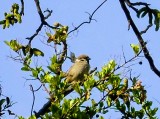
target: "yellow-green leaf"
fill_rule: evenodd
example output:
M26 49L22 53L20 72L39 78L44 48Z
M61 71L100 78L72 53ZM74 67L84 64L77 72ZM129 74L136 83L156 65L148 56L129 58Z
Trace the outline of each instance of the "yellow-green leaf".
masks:
M140 47L139 44L130 44L130 45L132 48L136 56L140 51Z
M34 55L37 56L44 56L44 53L38 49L37 48L33 48L32 50Z

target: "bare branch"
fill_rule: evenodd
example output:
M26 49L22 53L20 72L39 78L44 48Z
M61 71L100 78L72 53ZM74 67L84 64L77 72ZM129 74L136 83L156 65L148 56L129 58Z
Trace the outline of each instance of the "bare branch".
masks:
M139 2L131 3L130 0L125 0L125 3L137 13L138 11L138 9L133 6L142 6L140 5L145 6L149 6L150 4L143 2Z
M47 10L46 12L48 12L48 15L44 16L41 9L40 5L39 0L34 0L37 8L37 11L40 17L41 21L41 23L34 34L30 37L25 38L29 40L28 46L29 45L31 45L32 40L35 38L42 29L44 25L45 25L53 29L56 29L56 27L54 27L48 24L45 20L50 16L51 16L52 11Z
M134 6L138 6L142 5L145 6L149 6L150 4L143 2L139 2L131 3L130 0L125 0L128 1L129 1L130 4Z
M42 22L39 27L38 27L36 31L31 37L29 37L25 38L29 40L28 46L29 45L30 46L32 41L38 34L41 30L44 24Z
M39 0L34 0L37 8L37 11L40 17L42 24L44 21L44 16L40 7L40 5Z
M24 2L25 1L21 0L21 10L20 14L21 16L24 15Z
M45 19L48 19L51 15L53 11L48 9L44 11L44 13L47 12L49 14L43 18Z
M152 27L152 24L149 24L146 29L140 32L141 35L147 32L149 29L150 28Z
M48 110L51 105L51 100L50 100L45 104L44 105L38 112L34 111L36 118L39 118L40 116L45 114ZM71 93L73 90L73 88L67 88L69 89L65 90L63 94L64 94L64 97ZM55 102L57 100L52 99L52 102Z
M89 20L84 22L83 22L79 25L69 32L68 31L68 35L73 32L79 29L82 25L86 24L90 24L93 19L94 21L93 17L94 15L102 5L106 2L108 1L106 0L105 0L92 12L91 16L89 13Z
M33 100L31 110L31 116L32 114L35 101L35 97L34 90L32 85L30 85L30 89L33 95Z

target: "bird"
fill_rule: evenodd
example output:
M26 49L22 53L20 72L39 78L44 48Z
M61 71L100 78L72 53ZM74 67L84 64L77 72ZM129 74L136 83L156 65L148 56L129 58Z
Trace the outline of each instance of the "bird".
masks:
M73 85L77 83L83 82L85 77L84 76L84 75L88 75L89 73L90 67L89 60L91 60L89 56L84 54L83 54L79 56L75 59L75 61L73 65L72 65L68 71L66 78L66 82L71 84Z
M74 87L75 84L79 82L79 83L84 81L84 77L85 79L84 75L88 75L89 73L90 67L89 60L90 60L89 56L88 56L84 54L81 55L76 58L74 63L70 68L67 73L65 80L68 83L72 85L66 89L65 90L64 96L65 95L68 95L66 94L65 93L69 93L67 91ZM38 112L34 112L36 117L38 118L41 116L39 115L44 115L47 111L51 105L51 100L49 100Z

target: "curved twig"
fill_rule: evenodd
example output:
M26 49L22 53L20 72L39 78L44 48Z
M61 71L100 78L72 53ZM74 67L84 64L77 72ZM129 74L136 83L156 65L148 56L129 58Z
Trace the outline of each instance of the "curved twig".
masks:
M94 15L102 5L106 2L108 1L106 0L105 0L92 12L91 16L89 13L89 19L90 20L83 22L72 30L68 32L68 35L73 32L79 29L82 25L86 24L90 24L92 20L96 20L94 19L93 18Z

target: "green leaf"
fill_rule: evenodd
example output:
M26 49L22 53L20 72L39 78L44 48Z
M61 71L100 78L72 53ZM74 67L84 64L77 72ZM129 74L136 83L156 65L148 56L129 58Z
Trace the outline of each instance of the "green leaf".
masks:
M142 103L141 102L139 98L135 97L133 97L134 101L138 104Z
M4 22L3 27L4 30L6 28L6 24Z
M152 116L154 116L158 110L158 108L155 108L152 110L151 111Z
M136 116L140 117L138 118L141 119L144 117L144 111L141 109L140 111L136 111Z
M110 107L112 103L112 99L108 96L106 99L107 105L109 107Z
M107 63L109 64L106 64L106 65L102 67L102 71L100 72L99 73L100 77L102 78L106 77L106 75L110 73L114 70L116 65L117 65L115 61L116 60L111 60Z
M101 107L105 106L103 105L105 104L101 101L99 105Z
M64 103L62 105L62 113L64 113L68 111L74 102L73 98L72 100L68 99L70 100L64 99Z
M130 44L130 45L132 48L136 56L137 54L138 56L139 51L140 53L140 48L139 44Z
M44 56L44 53L38 49L37 48L33 48L32 50L34 55L37 56Z
M155 30L158 31L159 29L160 16L160 13L157 9L153 9L152 12L154 16L154 23L156 27Z
M6 45L7 44L9 46L10 46L10 42L6 41L4 41Z
M19 14L15 14L16 17L19 23L21 23L22 22L21 15Z
M108 66L109 68L114 69L116 65L116 64L115 60L110 60Z
M148 12L147 10L143 12L141 16L142 19Z
M100 116L99 119L104 119L104 117L102 116Z
M0 108L2 106L6 99L1 99L0 102Z
M51 34L47 32L46 33L46 34L49 38L51 35Z
M6 19L5 24L8 29L10 25L9 19Z
M52 64L57 63L57 56L56 55L52 55L54 56L50 59Z
M29 119L38 119L34 116L36 115L33 115L28 118Z
M44 76L44 81L50 83L51 83L51 81L53 77L53 76L48 73L47 72Z
M124 113L126 111L126 107L125 104L120 105L122 106L117 107L120 111Z
M85 76L87 79L84 83L84 88L85 90L89 90L94 86L95 82L95 80L91 77L85 75Z
M138 9L137 16L139 18L141 13L147 10L147 9L148 8L145 7L141 8L139 11Z
M20 116L18 116L18 119L26 119L24 117Z
M92 101L91 99L92 105L93 107L97 106L97 104L93 98Z
M30 68L29 67L25 65L25 66L20 69L23 71L30 71Z
M32 73L33 77L37 78L38 76L38 71L34 69L32 69Z
M11 40L10 42L6 41L4 41L12 50L16 52L22 48L22 45L17 42L17 40Z
M83 92L79 84L77 82L74 86L74 90L78 93L79 93L80 96L82 96L82 92Z
M156 26L155 30L158 31L159 30L160 22L160 18L157 17L155 20L155 24Z
M3 21L0 21L0 25L5 23L5 20L1 20Z
M6 97L6 102L8 106L10 103L10 98L8 97Z

